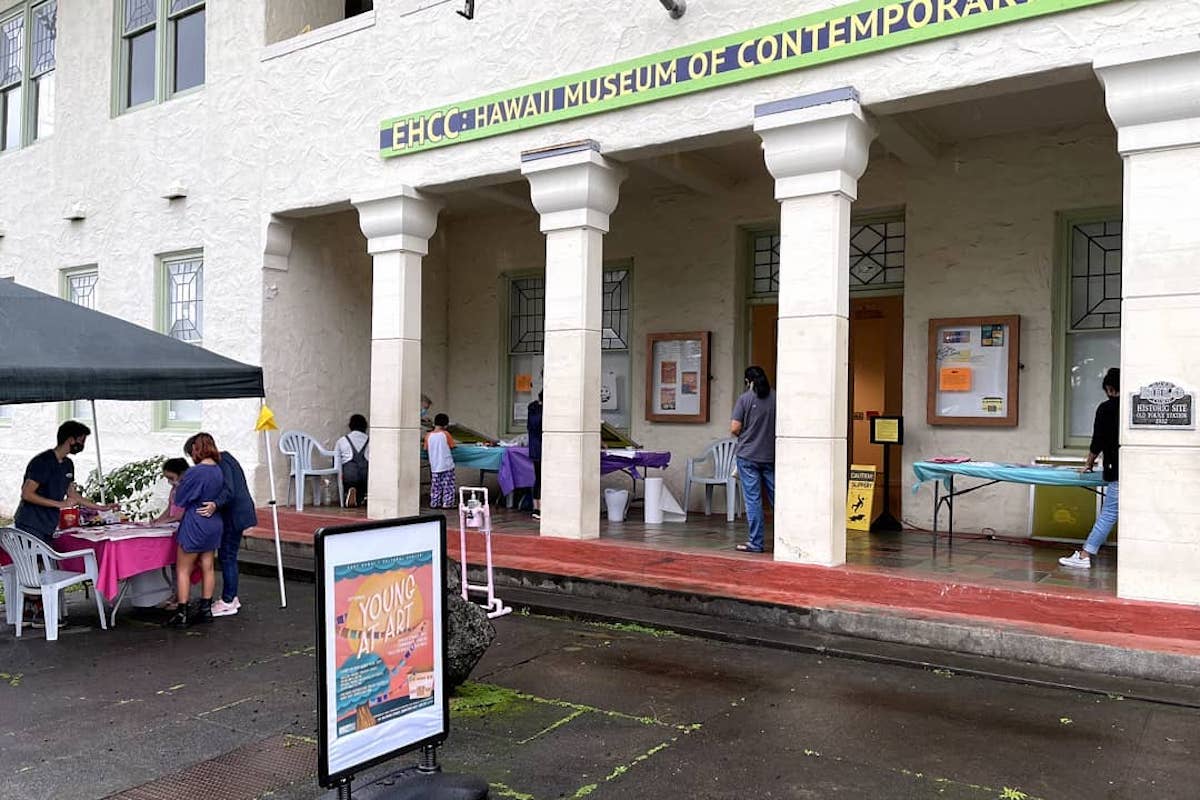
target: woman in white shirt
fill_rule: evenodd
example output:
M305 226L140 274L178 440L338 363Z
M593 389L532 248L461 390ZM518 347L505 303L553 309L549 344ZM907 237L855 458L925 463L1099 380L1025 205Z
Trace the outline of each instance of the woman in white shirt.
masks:
M350 417L348 424L349 432L337 440L335 448L342 466L343 484L346 490L346 504L349 508L366 502L368 475L368 454L369 440L367 419L362 414L355 414Z

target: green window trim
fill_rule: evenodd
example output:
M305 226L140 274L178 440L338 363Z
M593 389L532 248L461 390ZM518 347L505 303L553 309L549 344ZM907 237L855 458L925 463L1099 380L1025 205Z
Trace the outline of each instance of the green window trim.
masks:
M544 276L545 270L524 270L504 273L500 276L497 289L500 300L498 304L501 310L498 343L500 355L498 369L501 404L498 415L498 429L504 437L527 433L526 427L513 422L512 415L514 388L514 377L511 365L513 356L522 354L513 352L511 340L511 289L513 281ZM630 374L627 379L624 398L629 409L629 427L616 427L620 432L628 434L634 424L633 393L633 382L635 375L633 336L635 315L634 294L634 264L632 259L605 260L602 266L602 275L613 271L624 270L628 272L629 341L624 349L611 349L602 352L627 353L630 361ZM544 341L541 355L544 361Z
M890 207L853 215L850 223L852 239L868 226L885 225L902 227L898 234L887 234L902 239L899 265L889 264L880 266L880 272L885 279L875 287L864 281L850 280L850 294L855 297L893 296L904 292L904 278L902 273L898 280L887 281L885 272L904 271L907 248L906 209ZM780 237L780 226L776 221L768 224L751 225L743 227L746 264L746 299L748 305L775 303L779 294L777 288L768 288L764 291L760 288L767 276L755 275L757 240L764 236ZM894 255L897 251L886 251L881 255ZM777 283L777 278L770 278L769 282Z
M125 27L127 0L114 0L113 45L112 114L116 116L158 105L173 99L195 94L203 89L207 81L207 62L204 79L197 85L178 91L174 89L176 78L176 28L180 21L197 13L205 14L204 52L207 61L207 0L144 0L154 6L156 14L154 20L126 31ZM155 32L154 97L132 105L128 102L130 78L130 48L126 45L131 38L150 31Z
M1072 231L1076 225L1121 220L1123 212L1122 206L1105 206L1057 213L1056 218L1056 241L1054 255L1052 291L1052 312L1053 346L1052 371L1052 453L1066 455L1078 455L1086 452L1090 442L1088 438L1069 435L1069 406L1067 396L1067 341L1069 335L1089 335L1089 331L1069 334L1072 262Z
M0 63L0 120L0 147L4 147L4 127L7 123L4 102L5 93L15 90L19 92L20 103L18 112L21 116L16 143L0 150L0 156L31 146L41 138L46 138L53 133L53 119L49 133L38 137L37 103L39 98L38 87L43 78L49 81L52 87L55 79L56 63L57 0L23 0L11 6L0 8L0 37L5 25L18 18L22 18L20 69L20 78L12 84L4 80L5 65ZM45 19L36 12L53 9L53 22L49 28L49 67L34 62L34 55L39 43L34 39L38 32L38 23ZM0 41L0 54L5 48Z
M60 270L59 279L59 295L62 299L72 302L78 302L72 290L73 279L84 278L95 276L96 280L92 285L93 293L99 280L99 267L95 264L67 268ZM58 403L58 415L60 423L73 419L89 424L93 421L93 416L89 405L85 416L78 413L77 403L82 401L70 401ZM93 296L91 304L83 303L86 307L96 309L97 305Z
M158 255L155 261L155 330L166 335L171 335L169 328L170 315L168 308L170 302L168 272L172 264L200 260L200 275L204 276L205 254L202 248L170 252ZM159 401L154 403L153 418L153 432L195 432L202 428L203 418L192 420L171 420L170 415L170 401ZM197 300L201 307L199 333L203 337L203 317L204 289L202 281ZM198 346L202 345L202 337L194 342Z

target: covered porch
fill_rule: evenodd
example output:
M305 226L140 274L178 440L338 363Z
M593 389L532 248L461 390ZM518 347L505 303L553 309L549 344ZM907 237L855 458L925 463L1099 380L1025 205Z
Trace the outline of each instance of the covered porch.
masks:
M1104 89L1091 70L1068 69L865 110L853 89L767 104L753 111L753 130L611 154L589 141L513 155L519 172L365 197L318 209L281 210L270 223L288 232L274 316L315 375L324 375L322 395L303 380L276 407L281 422L333 441L347 414L368 409L372 426L370 516L413 514L421 508L419 397L425 393L455 421L512 444L524 436L523 408L543 389L547 400L541 536L666 547L688 553L744 539L745 526L689 522L679 530L604 521L598 460L602 420L647 448L673 454L666 483L681 498L685 461L724 436L746 364L769 363L779 395L776 518L795 521L773 537L773 559L825 566L906 567L1038 584L1113 593L1113 555L1085 578L1065 575L1053 560L1066 548L995 543L1030 534L1028 489L1009 486L966 498L956 511L958 531L997 532L997 541L959 542L945 563L929 557L930 489L910 494L912 462L940 455L1017 462L1078 450L1106 367L1139 363L1112 341L1147 348L1128 326L1130 283L1120 281L1120 239L1132 194L1122 195L1122 163ZM934 318L1008 313L1021 316L1019 422L1008 429L927 425L928 322ZM707 420L693 425L650 420L645 411L656 386L645 344L650 333L700 330L711 334ZM846 535L844 507L849 464L882 465L882 454L861 435L873 412L905 416L906 440L892 471L891 509L908 528L902 535ZM1122 545L1121 596L1192 602L1195 581L1179 573L1164 583L1147 555L1172 546L1135 490L1122 513ZM335 320L316 333L289 328L305 293L339 298ZM1101 326L1078 330L1069 308L1080 286ZM899 310L895 325L856 342L856 334L891 308ZM527 516L503 520L515 536L531 536L535 523ZM1117 246L1116 261L1102 254L1096 276L1087 248ZM1153 463L1140 459L1133 483L1155 483ZM883 350L873 376L858 368Z

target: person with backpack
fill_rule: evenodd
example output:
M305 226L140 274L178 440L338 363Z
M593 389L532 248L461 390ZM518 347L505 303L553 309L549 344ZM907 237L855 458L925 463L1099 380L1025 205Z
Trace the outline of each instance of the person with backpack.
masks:
M368 421L364 415L355 413L348 420L348 433L338 439L335 445L335 451L339 454L342 467L342 476L346 494L345 505L350 508L366 503L368 479L368 448L369 444Z

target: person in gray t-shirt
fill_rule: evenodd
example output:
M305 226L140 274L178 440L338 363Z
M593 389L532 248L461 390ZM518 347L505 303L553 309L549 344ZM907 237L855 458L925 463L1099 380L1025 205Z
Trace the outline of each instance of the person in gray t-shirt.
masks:
M745 373L746 390L736 401L731 420L730 431L738 439L736 453L737 467L742 487L749 527L749 540L736 546L738 551L760 553L764 551L764 512L762 502L762 492L764 487L769 504L774 507L775 485L774 479L776 399L765 371L760 366L750 366Z

